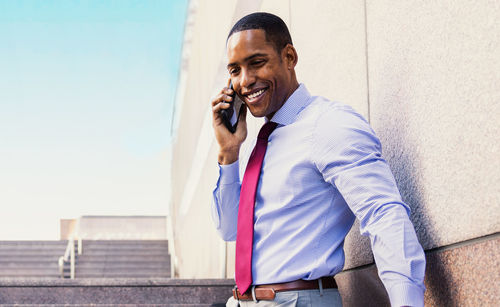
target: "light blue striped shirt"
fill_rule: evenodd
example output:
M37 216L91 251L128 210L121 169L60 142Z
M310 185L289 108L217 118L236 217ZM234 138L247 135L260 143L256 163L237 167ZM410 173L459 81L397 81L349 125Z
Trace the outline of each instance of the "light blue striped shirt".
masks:
M308 280L336 274L342 270L344 263L343 242L356 217L360 220L361 234L369 236L380 277L384 284L393 306L423 306L425 257L408 216L409 208L402 200L393 176L386 162L381 155L381 144L367 122L350 107L321 97L311 96L302 83L271 119L280 125L270 136L256 195L252 268L254 284L280 283L300 279ZM240 190L240 184L250 153L240 154L240 160L232 164L220 166L220 176L213 194L212 217L222 238L227 241L236 240L238 206Z

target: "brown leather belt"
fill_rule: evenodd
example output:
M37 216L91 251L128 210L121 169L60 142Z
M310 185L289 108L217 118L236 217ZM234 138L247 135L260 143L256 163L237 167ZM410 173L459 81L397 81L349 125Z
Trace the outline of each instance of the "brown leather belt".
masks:
M306 290L319 289L319 279L314 280L298 280L290 282L273 284L259 285L255 286L255 300L274 300L276 293L286 291ZM233 297L237 300L253 300L251 287L242 295L236 287L233 290ZM335 279L332 277L321 277L322 284L322 288L325 289L338 288Z

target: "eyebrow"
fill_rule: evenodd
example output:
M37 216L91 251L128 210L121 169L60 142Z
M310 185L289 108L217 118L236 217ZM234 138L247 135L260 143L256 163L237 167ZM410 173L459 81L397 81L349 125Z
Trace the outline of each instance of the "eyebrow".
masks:
M255 53L257 54L253 54L243 59L243 62L247 62L253 59L254 58L258 57L267 56L267 54L263 53ZM229 63L227 66L227 68L229 68L238 65L235 63Z

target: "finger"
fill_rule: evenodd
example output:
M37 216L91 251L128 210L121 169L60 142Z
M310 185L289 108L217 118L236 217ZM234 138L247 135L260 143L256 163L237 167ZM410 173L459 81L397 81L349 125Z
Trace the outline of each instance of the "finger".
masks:
M223 92L228 95L233 95L234 92L232 88L231 87L231 78L228 78L227 86L223 89Z
M230 88L224 88L222 92L227 95L232 95L234 94L234 90Z
M217 126L222 125L223 123L221 115L220 110L222 110L221 106L217 105L212 108L213 112L212 113L214 127Z
M230 102L234 99L233 98L232 96L221 93L220 92L212 101L212 106L214 106L219 103L222 102Z
M233 100L233 96L225 94L223 94L222 97L223 100L227 102L232 102Z
M230 104L225 102L221 102L217 104L212 107L212 111L215 113L217 113L224 109L228 109L230 106Z
M222 101L221 96L224 95L220 93L214 97L211 102L212 107L219 103L220 103L221 99Z

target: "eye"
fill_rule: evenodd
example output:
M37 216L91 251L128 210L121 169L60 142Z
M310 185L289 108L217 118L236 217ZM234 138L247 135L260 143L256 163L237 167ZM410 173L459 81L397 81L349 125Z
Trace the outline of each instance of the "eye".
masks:
M259 66L264 64L265 62L265 60L259 59L260 60L255 60L251 62L251 65L255 66Z
M230 75L234 75L238 73L239 72L239 68L238 68L234 67L236 68L231 68L229 69L229 73Z

